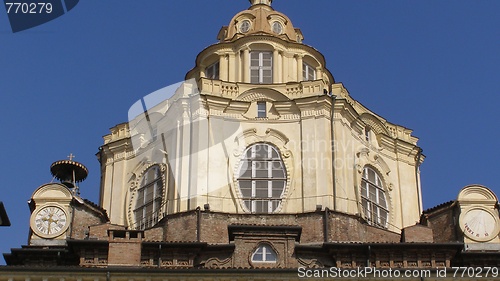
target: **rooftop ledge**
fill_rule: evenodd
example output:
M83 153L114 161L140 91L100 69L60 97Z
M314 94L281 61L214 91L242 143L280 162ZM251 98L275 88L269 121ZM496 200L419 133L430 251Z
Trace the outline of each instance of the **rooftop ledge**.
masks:
M213 80L205 78L200 78L198 87L201 93L207 95L211 95L223 97L231 99L235 99L240 95L248 91L261 88L267 91L272 90L279 92L291 99L301 98L315 96L324 95L325 93L329 93L329 87L323 80L307 81L272 84L255 84L236 82L229 82L218 80Z

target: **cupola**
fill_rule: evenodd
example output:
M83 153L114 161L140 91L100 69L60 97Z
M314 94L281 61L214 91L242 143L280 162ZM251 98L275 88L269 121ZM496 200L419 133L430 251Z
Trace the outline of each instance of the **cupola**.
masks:
M228 26L222 27L218 35L218 40L221 42L231 42L245 36L256 35L260 35L264 34L278 37L284 40L292 42L302 42L303 36L300 30L294 28L289 18L282 13L275 11L271 6L272 0L250 0L252 5L246 10L240 12L233 17Z
M300 29L294 27L290 19L284 14L271 8L272 0L250 0L251 6L233 16L228 25L221 28L217 37L219 42L204 49L197 57L195 67L187 73L186 79L204 79L212 80L212 82L201 82L208 86L215 81L235 83L274 85L279 84L308 82L315 84L314 89L320 89L321 93L328 92L334 82L332 74L327 70L324 56L314 48L303 43L304 38Z

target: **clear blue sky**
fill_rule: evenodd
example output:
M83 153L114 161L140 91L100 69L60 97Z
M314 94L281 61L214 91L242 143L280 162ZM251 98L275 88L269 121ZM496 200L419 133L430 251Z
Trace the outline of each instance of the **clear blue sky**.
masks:
M63 159L72 152L90 171L89 178L81 184L82 197L98 202L99 184L99 166L95 155L110 127L127 121L127 111L136 100L156 90L184 79L185 73L193 67L196 54L215 41L220 27L228 24L233 15L249 6L247 0L180 1L166 0L82 0L71 12L55 20L25 32L12 34L5 12L0 11L0 128L2 133L0 165L2 178L0 197L7 209L13 226L0 229L0 254L27 243L29 224L29 210L26 202L37 187L52 180L49 169L52 162ZM273 7L289 16L296 27L301 28L307 43L325 54L328 67L338 82L342 82L354 98L389 121L413 129L427 157L421 169L424 209L456 198L462 186L475 183L485 184L500 196L500 185L498 180L500 152L497 144L500 137L500 111L497 107L500 103L500 0L469 1L455 0L414 1L290 0L275 0Z

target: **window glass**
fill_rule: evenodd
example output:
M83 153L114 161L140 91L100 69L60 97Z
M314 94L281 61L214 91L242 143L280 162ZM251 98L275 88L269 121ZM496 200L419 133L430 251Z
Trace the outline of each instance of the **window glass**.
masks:
M272 31L277 34L281 34L283 31L283 27L280 22L273 22L272 27Z
M262 101L258 102L257 103L257 117L259 118L263 118L267 117L267 113L266 102Z
M316 80L316 73L315 69L311 66L305 63L303 63L303 80L306 81L311 81Z
M386 228L388 223L388 208L387 204L386 195L382 183L382 181L379 175L376 171L369 167L365 167L363 172L363 176L361 186L361 201L365 216L370 224L371 224Z
M251 24L249 20L244 20L240 25L240 31L243 33L245 33L249 31L250 29Z
M370 141L371 139L371 131L369 127L365 127L365 139L366 141Z
M218 80L219 78L219 62L217 62L207 67L205 72L206 78L214 80Z
M143 229L151 227L159 221L160 215L161 204L163 193L163 181L161 171L159 166L153 166L145 172L141 181L141 185L137 192L137 197L134 211L135 225L134 227L138 229Z
M251 258L252 262L266 262L275 263L277 260L277 254L269 245L263 244L256 249Z
M238 181L241 195L245 206L250 213L271 213L276 211L280 205L286 184L286 171L278 150L273 145L259 143L251 146L243 153L243 157L240 161L238 176L239 175Z
M273 64L272 56L271 52L254 51L250 53L250 73L251 83L256 84L272 84L273 77L272 76L272 62Z

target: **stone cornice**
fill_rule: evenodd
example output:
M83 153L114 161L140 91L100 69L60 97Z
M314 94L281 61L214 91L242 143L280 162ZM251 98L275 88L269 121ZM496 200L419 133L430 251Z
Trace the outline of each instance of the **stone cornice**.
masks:
M324 96L312 97L304 98L295 100L295 102L298 107L300 111L301 117L303 119L312 118L316 118L322 116L327 117L325 118L331 119L331 110L332 102L331 97L326 95L322 95Z

